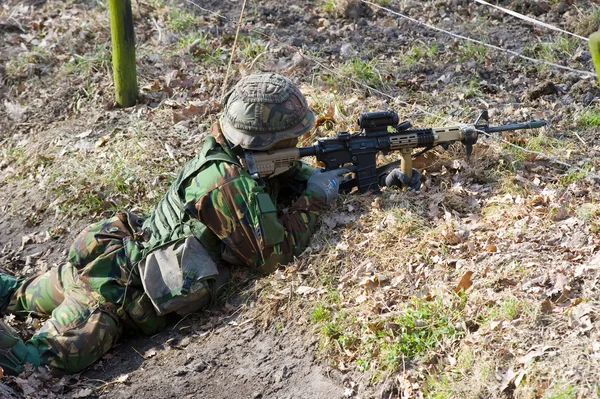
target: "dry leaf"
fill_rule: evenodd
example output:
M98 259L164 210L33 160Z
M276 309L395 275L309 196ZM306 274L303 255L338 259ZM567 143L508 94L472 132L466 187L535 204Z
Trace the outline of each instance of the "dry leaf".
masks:
M527 354L518 358L517 362L527 368L532 364L535 359L544 355L546 351L556 347L550 346L545 346L541 348L536 350L531 351Z
M92 132L91 128L90 130L85 131L75 136L78 138L84 138L89 136Z
M380 210L381 208L381 198L379 197L374 197L376 198L372 201L371 206L373 209Z
M17 377L13 380L21 389L26 397L30 396L37 391L37 387L30 383L30 382L31 381Z
M278 269L274 272L273 276L275 279L280 280L285 280L286 278L286 276Z
M317 289L312 287L306 286L299 286L295 291L296 294L301 295L306 295L311 294L317 291Z
M521 371L515 379L514 382L515 387L518 387L520 384L525 375L525 374L530 370L526 368L522 370Z
M316 121L315 124L315 128L320 126L329 121L334 122L335 122L334 115L335 117L335 107L330 105L324 114L319 116Z
M375 274L375 275L365 278L359 282L359 285L364 287L368 289L374 289L389 282L389 277L383 274Z
M471 277L474 273L471 271L467 271L463 276L458 284L455 289L455 292L458 293L461 291L465 291L472 286L472 282Z
M7 100L4 100L4 105L6 109L8 116L14 121L18 123L23 122L27 119L26 116L27 108L20 105L21 104L11 102Z
M162 90L162 87L159 81L155 80L149 84L142 87L141 90L147 92L156 92Z
M347 251L349 248L349 244L345 242L340 242L335 246L336 250L345 251Z
M93 394L93 390L89 388L85 388L85 389L80 390L75 393L70 397L74 398L85 398L89 397Z
M502 391L506 390L513 382L515 378L518 374L514 371L512 367L506 372L506 373L503 377L500 389Z
M98 148L104 146L108 140L108 136L103 136L95 143L95 147Z
M568 284L568 278L564 275L560 273L557 273L556 278L556 280L553 289L557 292L558 292L562 291L564 287Z
M171 159L175 160L175 157L173 149L169 144L165 142L164 145L166 150L168 154Z
M541 309L542 313L547 314L553 313L552 312L554 305L548 298L541 303Z

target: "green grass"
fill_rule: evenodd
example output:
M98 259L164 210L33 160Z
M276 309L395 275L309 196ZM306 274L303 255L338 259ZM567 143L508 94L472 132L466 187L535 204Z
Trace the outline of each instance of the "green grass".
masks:
M461 326L462 319L461 310L464 305L464 299L456 296L449 305L440 299L429 301L414 299L404 304L402 310L385 315L370 315L369 319L358 323L350 309L336 309L321 303L314 308L311 314L311 320L320 327L322 349L335 351L337 347L346 353L353 353L354 361L363 372L368 369L374 371L375 378L381 377L397 370L406 359L425 358L444 342L451 342L461 337L464 333Z
M543 397L545 399L577 399L577 393L573 386L569 385L564 385L562 386L554 386L547 391L546 392Z
M600 214L600 208L596 204L586 203L578 207L575 211L576 215L582 220L586 222L592 222L597 219Z
M122 209L128 209L135 206L144 212L151 211L175 174L169 168L175 167L172 161L158 162L156 157L142 151L137 146L138 139L128 132L114 133L104 146L102 152L105 156L101 157L85 152L70 153L68 164L57 159L53 161L51 167L46 167L44 172L49 194L54 199L62 213L74 218L104 217ZM26 164L22 169L31 171L36 169L36 164Z
M590 9L583 11L582 18L578 20L578 25L574 28L574 32L586 37L597 31L600 24L600 6L596 6L592 5Z
M261 39L253 35L244 34L240 34L238 41L238 45L236 49L238 56L248 61L251 61L266 51L266 43Z
M600 111L595 109L587 109L584 113L580 115L576 123L580 126L588 128L600 126Z
M483 94L481 90L481 86L479 80L475 78L474 78L469 81L469 85L468 86L464 92L465 94L465 98L474 98L481 97Z
M504 320L509 321L516 319L521 313L527 309L526 303L515 298L508 298L496 304L493 304L483 309L478 316L478 322L481 324L485 324L494 321Z
M495 370L493 364L486 360L480 358L480 356L468 347L463 347L456 356L456 364L449 369L439 374L435 373L428 376L424 389L425 398L435 399L478 398L489 397L489 385L494 383L495 377Z
M434 41L427 45L422 43L411 46L408 50L404 52L402 56L402 60L405 65L410 66L414 65L418 63L425 58L434 59L439 53L439 48L436 41Z
M556 62L563 58L571 58L577 49L578 45L577 41L564 35L560 35L553 41L540 42L527 45L523 50L523 55L552 62ZM539 67L541 68L545 67L545 65Z
M522 138L526 143L516 142L514 144L527 150L539 152L550 155L555 151L563 153L565 150L574 148L573 147L572 143L545 135L545 133L541 131L535 136L527 136L527 133L520 133L517 137ZM522 170L523 165L522 164L531 154L511 145L504 143L503 146L504 151L503 152L504 165L508 165L508 167L500 165L502 169L507 169L513 172L518 170Z
M342 76L345 76L367 85L377 87L382 85L382 80L377 67L377 62L375 59L365 60L359 57L352 58L340 66L339 71ZM347 82L342 77L332 76L328 77L330 83L338 85L341 80L347 85Z
M170 7L171 12L167 23L168 27L176 32L188 32L192 30L198 25L199 21L197 16L192 13L177 6L172 6L174 7Z
M9 82L16 82L36 76L42 76L47 74L52 71L56 61L55 55L44 48L36 47L32 47L29 51L25 51L9 58L5 64L5 75Z
M331 313L327 307L323 304L319 303L313 310L311 314L311 320L316 323L323 322L329 319L331 315Z
M459 55L459 61L464 62L471 60L481 63L485 60L485 58L487 51L486 47L484 45L470 42L464 42L460 44L458 51Z
M320 7L322 11L327 13L331 13L334 11L335 5L335 0L325 0L327 1L323 1L320 5Z
M561 176L558 180L558 186L561 187L565 187L569 185L578 181L582 180L587 177L588 173L586 171L578 170L571 170L566 174Z

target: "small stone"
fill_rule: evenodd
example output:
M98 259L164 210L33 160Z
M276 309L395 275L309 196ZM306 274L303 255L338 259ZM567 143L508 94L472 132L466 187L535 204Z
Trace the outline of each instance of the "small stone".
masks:
M346 43L342 45L340 49L340 55L344 57L351 57L356 54L356 50L354 50L353 45L350 43Z

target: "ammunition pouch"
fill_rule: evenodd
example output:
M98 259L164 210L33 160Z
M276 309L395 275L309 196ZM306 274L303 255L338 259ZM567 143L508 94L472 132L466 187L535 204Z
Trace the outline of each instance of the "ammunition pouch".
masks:
M157 314L164 315L173 312L184 315L209 306L216 298L216 279L218 275L217 266L201 243L193 235L153 251L139 265L140 275L144 289L156 310Z

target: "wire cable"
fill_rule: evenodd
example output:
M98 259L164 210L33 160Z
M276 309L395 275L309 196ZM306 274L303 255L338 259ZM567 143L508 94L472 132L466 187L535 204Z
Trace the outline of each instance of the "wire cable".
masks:
M587 41L590 39L573 33L559 28L547 23L538 20L514 11L495 5L489 3L483 0L474 0L475 2L492 7L510 15L534 24L556 31Z
M523 55L515 51L507 49L487 43L468 37L454 33L450 31L431 25L425 23L403 14L367 0L360 0L361 2L386 11L415 23L433 30L447 34L453 37L475 43L490 48L513 55L537 64L544 64L559 69L577 73L582 75L596 78L597 76L595 73L588 71L581 70L569 67L543 60L539 60L534 58Z

